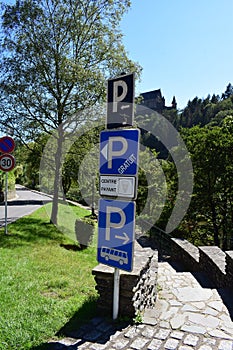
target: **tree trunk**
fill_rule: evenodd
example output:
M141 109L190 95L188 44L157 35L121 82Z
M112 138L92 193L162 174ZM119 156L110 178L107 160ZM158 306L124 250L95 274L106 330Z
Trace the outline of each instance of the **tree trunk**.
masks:
M57 225L58 208L59 196L59 189L61 188L60 184L62 180L61 173L62 156L63 136L63 132L62 128L58 128L57 148L55 156L55 169L54 186L53 188L54 192L53 196L52 209L50 221L52 224Z

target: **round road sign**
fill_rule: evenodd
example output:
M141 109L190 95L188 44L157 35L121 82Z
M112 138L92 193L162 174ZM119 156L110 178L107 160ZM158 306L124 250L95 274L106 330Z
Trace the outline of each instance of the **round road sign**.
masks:
M13 156L10 154L4 154L0 156L0 170L7 172L12 170L15 166L15 160L14 156Z
M8 136L5 136L0 138L0 152L3 153L9 153L13 152L13 151L15 147L15 143L12 137Z

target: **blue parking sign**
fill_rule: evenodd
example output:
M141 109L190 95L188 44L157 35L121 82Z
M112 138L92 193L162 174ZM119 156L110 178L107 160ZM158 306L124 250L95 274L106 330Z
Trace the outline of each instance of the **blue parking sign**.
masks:
M132 271L133 265L133 255L135 223L135 202L128 202L124 201L99 199L99 203L98 241L97 258L98 262L105 264L112 267L128 271Z
M137 175L138 167L139 141L140 130L136 129L123 129L125 130L102 131L100 135L100 175Z

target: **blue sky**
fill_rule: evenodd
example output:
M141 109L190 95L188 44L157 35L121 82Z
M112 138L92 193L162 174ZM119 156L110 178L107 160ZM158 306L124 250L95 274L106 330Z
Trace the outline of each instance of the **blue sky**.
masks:
M204 98L213 93L221 95L225 90L229 82L233 84L233 0L132 0L131 8L124 16L121 23L121 29L124 35L124 44L130 58L139 63L143 69L141 81L136 83L136 94L160 88L166 100L166 105L170 105L173 95L177 98L178 108L184 108L188 101L196 97Z
M179 109L185 108L188 101L195 97L204 98L215 93L221 95L225 90L229 82L233 85L233 0L131 0L131 8L124 16L121 22L121 29L124 35L123 42L130 58L139 63L143 69L140 82L136 82L136 94L160 88L166 100L166 106L170 104L175 94ZM14 3L14 0L5 0L6 3Z

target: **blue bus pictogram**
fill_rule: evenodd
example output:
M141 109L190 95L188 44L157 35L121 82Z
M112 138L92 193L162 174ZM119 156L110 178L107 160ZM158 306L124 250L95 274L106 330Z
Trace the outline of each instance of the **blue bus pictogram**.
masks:
M111 260L119 262L120 265L127 264L128 264L128 253L125 251L120 250L109 247L102 246L101 249L100 256L104 258L107 261Z

